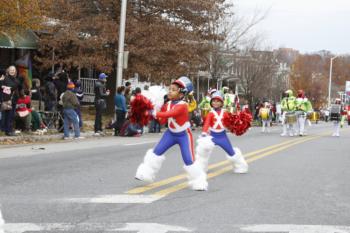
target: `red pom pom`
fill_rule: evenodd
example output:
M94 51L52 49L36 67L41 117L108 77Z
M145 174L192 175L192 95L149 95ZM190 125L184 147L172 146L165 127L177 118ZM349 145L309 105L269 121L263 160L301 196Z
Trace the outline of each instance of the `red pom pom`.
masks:
M130 122L134 123L138 123L141 127L142 126L148 125L151 119L151 115L149 111L153 110L153 105L150 100L143 96L143 95L140 94L135 96L135 97L130 104L131 107Z
M247 112L243 111L244 112L233 113L229 113L228 112L227 117L224 117L223 122L224 125L229 131L238 136L242 135L251 127L252 115Z

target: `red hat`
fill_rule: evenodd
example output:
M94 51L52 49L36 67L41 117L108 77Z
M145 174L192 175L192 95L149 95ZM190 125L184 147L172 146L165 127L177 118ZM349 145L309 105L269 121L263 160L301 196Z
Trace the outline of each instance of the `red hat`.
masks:
M298 90L297 94L298 92L297 96L298 95L299 98L304 98L305 96L304 91L302 90Z

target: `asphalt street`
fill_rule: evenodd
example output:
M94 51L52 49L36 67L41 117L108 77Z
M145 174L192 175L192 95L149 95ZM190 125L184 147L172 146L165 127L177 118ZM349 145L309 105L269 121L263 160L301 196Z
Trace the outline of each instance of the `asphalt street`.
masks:
M161 136L160 134L147 134L141 137L126 138L110 137L58 142L50 144L4 147L0 147L0 233L45 232L140 232L144 233L181 232L235 232L346 233L350 233L350 129L347 125L341 132L341 137L332 137L332 124L321 123L308 128L308 136L300 137L280 137L281 128L275 126L270 133L261 133L259 128L253 128L243 136L230 136L232 144L242 150L250 166L249 174L234 174L225 159L225 152L217 147L212 155L208 174L209 190L201 192L188 189L179 148L174 147L165 153L166 159L154 183L147 185L134 179L136 169L142 160L146 150L153 147ZM199 131L194 131L194 138L197 138Z

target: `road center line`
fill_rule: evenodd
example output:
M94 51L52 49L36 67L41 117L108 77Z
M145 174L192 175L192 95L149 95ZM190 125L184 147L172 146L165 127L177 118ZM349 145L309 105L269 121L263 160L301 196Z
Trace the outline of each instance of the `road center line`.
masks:
M287 145L278 148L273 150L268 151L262 154L256 155L258 156L253 156L247 159L247 163L250 163L257 160L267 156L286 149L295 145L308 141L322 137L320 136L315 136L313 137L303 138L303 140L299 140ZM184 182L166 189L164 189L155 193L154 194L154 195L165 196L183 189L187 187L187 182ZM213 178L222 174L232 171L232 167L231 165L223 168L214 172L208 174L207 177L208 179Z
M184 172L183 174L175 176L156 182L140 187L135 188L130 190L125 193L129 194L138 194L143 193L150 190L169 184L186 178L186 174ZM302 141L306 138L297 138L299 139L294 139L282 142L282 143L277 144L270 146L251 152L247 153L244 158L248 158L262 152L278 147L298 141ZM208 167L209 171L215 168L229 164L230 163L226 160L213 164Z

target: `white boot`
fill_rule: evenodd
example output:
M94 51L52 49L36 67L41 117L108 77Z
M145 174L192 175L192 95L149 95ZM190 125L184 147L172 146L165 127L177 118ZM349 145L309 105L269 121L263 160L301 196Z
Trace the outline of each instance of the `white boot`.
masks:
M233 172L236 173L247 173L248 171L248 165L244 158L240 149L238 148L234 148L235 154L234 156L226 156L228 160L232 163L233 167Z
M150 183L154 181L156 175L160 169L162 164L165 159L165 157L163 156L159 156L153 153L153 149L149 149L145 155L143 163L141 163L137 169L135 177L136 179L141 180L146 182L150 182Z
M208 162L211 154L215 146L215 145L212 140L212 137L210 136L205 136L207 137L202 137L198 139L197 138L196 155L196 161L205 173L206 172L208 171Z
M283 126L283 131L281 135L282 137L287 135L287 126L288 125L284 124L283 124L282 128Z
M206 191L208 188L207 178L206 174L199 165L199 164L195 162L191 165L188 166L184 166L184 168L188 175L188 184L191 189L199 191Z

